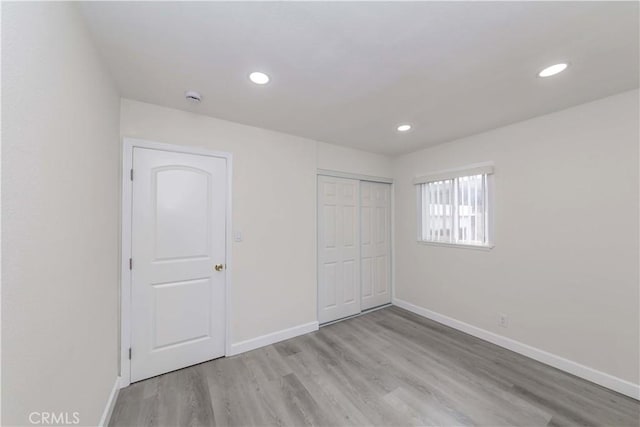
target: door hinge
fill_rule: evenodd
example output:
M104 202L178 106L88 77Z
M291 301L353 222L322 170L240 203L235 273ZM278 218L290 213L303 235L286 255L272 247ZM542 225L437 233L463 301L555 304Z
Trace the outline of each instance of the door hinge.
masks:
M133 178L134 172L132 168L130 171L130 180L133 181Z
M128 351L129 360L131 360L132 356L132 350L130 347Z
M131 271L132 269L132 258L130 258L129 261L129 267Z

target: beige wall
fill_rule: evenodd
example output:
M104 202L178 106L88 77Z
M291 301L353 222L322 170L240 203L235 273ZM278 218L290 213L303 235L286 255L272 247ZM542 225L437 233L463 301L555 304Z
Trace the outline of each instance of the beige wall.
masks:
M390 164L381 162L380 156L348 149L349 155L356 158L359 152L363 157L357 164L343 163L339 147L285 134L182 111L124 99L121 104L121 136L135 137L164 143L177 144L229 152L233 154L233 229L242 232L243 242L234 242L232 247L231 342L236 343L317 320L316 253L316 171L318 166L355 173L390 174ZM318 162L318 153L322 153L322 162Z
M233 153L233 229L242 232L243 242L232 244L231 328L232 332L231 342L235 343L276 331L314 321L316 302L315 275L315 143L309 140L191 113L128 100L121 102L121 135L159 142L197 147Z
M632 91L400 157L394 160L396 209L396 297L400 299L552 353L636 384L639 380L639 252L638 91ZM495 161L495 248L488 252L464 249L426 246L416 242L416 193L411 181L415 176L484 161ZM508 314L508 329L498 327L498 313Z
M98 424L117 375L119 148L119 97L90 41L89 36L73 5L46 3L2 3L2 388L2 425L29 425L28 414L32 411L79 412L81 425Z
M389 178L393 176L393 172L391 158L387 156L322 142L317 142L317 161L318 169L329 170L369 176Z

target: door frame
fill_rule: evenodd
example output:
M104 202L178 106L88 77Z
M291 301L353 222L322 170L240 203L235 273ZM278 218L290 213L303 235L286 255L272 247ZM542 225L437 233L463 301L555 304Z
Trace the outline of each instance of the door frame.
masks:
M323 176L342 178L386 184L390 184L390 264L391 276L390 280L391 304L395 302L395 278L396 274L395 269L395 252L394 248L395 230L395 184L393 178L345 172L318 168L316 172L316 243L316 320L319 320L319 294L320 290L319 269L319 259L318 244L319 240L318 195L318 177ZM361 194L360 192L358 209L360 212ZM361 245L361 232L358 244ZM336 323L335 321L326 323L328 324ZM369 310L377 310L377 307ZM360 286L362 290L362 280Z
M128 262L131 257L132 233L132 188L131 171L133 167L133 152L134 148L152 149L162 151L222 158L226 160L227 168L227 191L225 215L225 256L226 260L225 277L225 299L224 303L225 311L225 337L225 356L230 354L231 337L230 324L230 303L232 256L231 258L232 226L232 153L222 152L199 148L162 143L135 138L123 137L122 144L121 199L120 298L120 387L125 387L131 384L131 365L129 357L129 350L131 343L131 273Z

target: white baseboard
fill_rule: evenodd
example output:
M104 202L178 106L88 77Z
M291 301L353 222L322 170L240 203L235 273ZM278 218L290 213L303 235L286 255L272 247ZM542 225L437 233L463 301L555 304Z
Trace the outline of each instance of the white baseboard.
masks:
M545 351L497 334L413 304L400 299L394 298L392 304L424 317L510 350L597 384L640 401L640 385L622 379L551 353Z
M230 350L226 356L232 356L285 340L301 335L318 330L319 326L318 322L315 321L278 331L240 342L231 344Z
M103 427L108 426L111 416L113 412L119 391L121 387L121 377L117 376L116 379L107 401L106 406L99 422L98 426Z

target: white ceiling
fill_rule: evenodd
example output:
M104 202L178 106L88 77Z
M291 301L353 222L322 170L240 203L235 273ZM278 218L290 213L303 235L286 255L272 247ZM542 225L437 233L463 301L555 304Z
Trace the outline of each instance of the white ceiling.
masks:
M586 2L582 3L526 2L387 2L369 3L311 2L195 3L164 2L90 2L79 5L124 97L190 111L315 139L386 154L404 153L638 87L639 71L639 3ZM567 60L572 64L564 73L543 80L536 75L542 67ZM257 86L248 81L248 73L258 70L268 73L272 80L267 86ZM203 102L195 107L184 99L184 91L191 89L202 92ZM401 122L410 122L415 128L404 135L394 129Z

